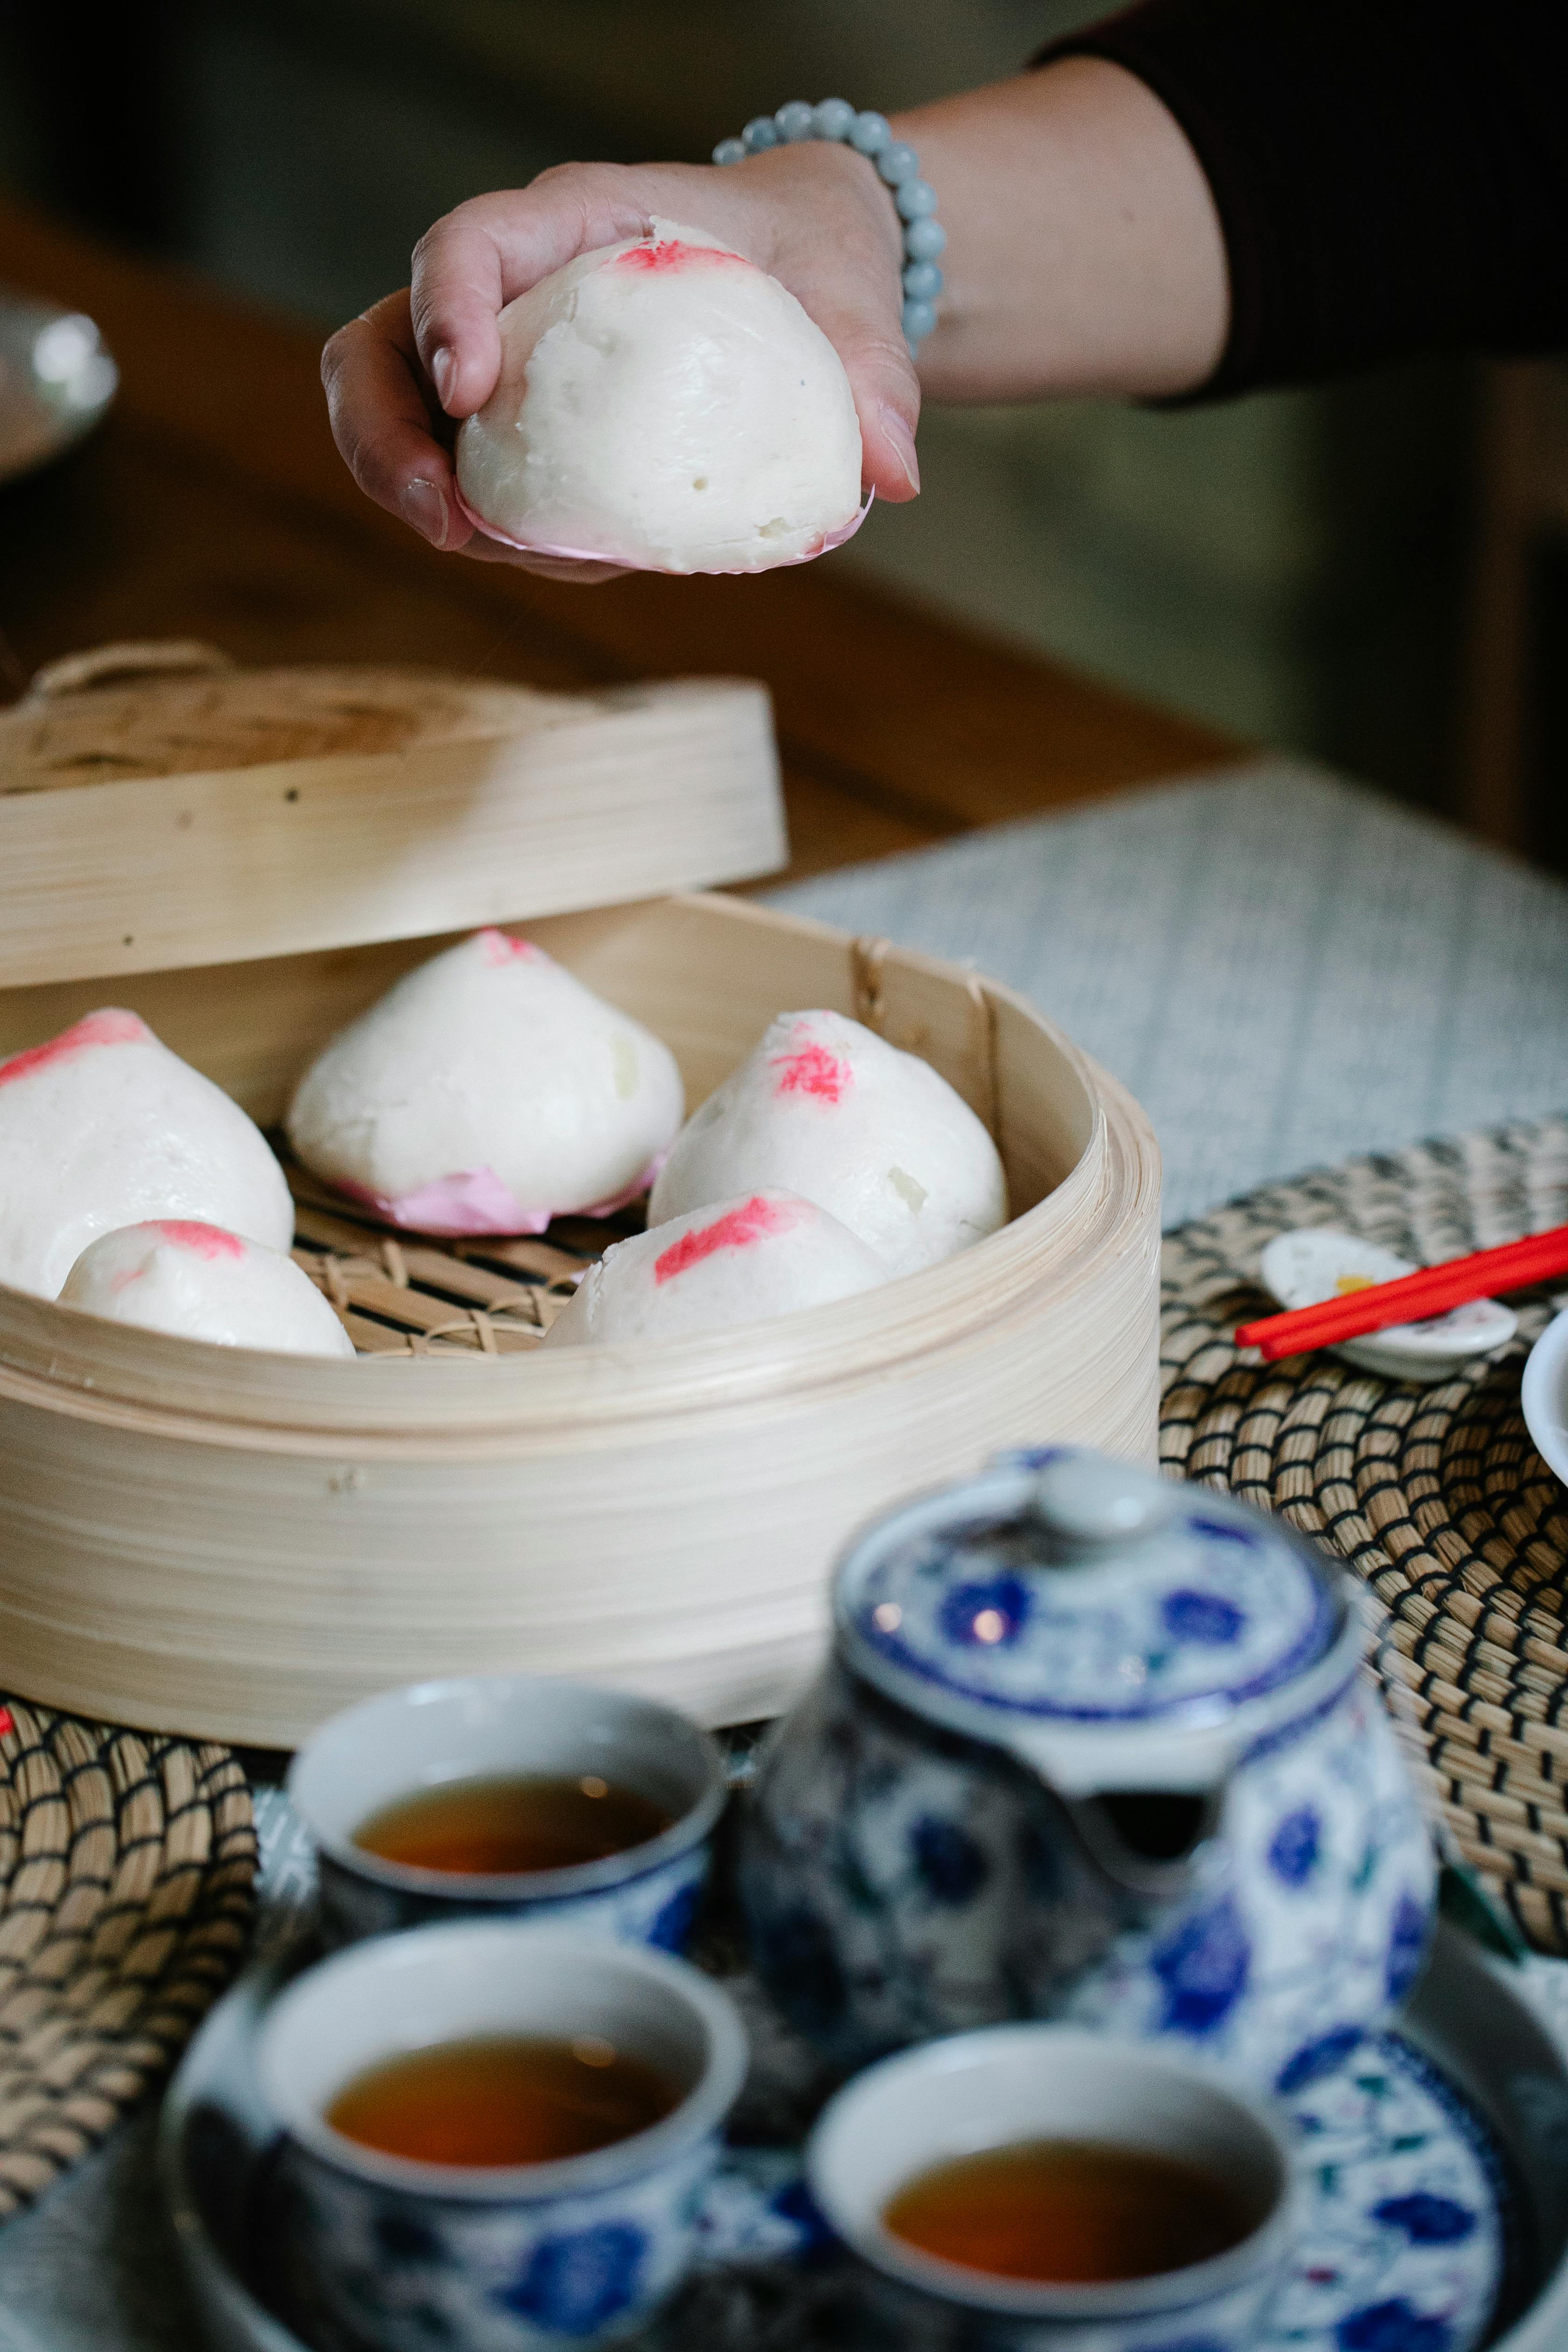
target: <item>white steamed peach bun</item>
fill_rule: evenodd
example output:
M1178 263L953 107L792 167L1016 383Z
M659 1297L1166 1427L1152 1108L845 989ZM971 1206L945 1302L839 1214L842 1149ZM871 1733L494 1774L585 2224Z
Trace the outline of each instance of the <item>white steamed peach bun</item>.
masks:
M273 1249L288 1250L293 1233L293 1207L281 1169L253 1121L222 1089L169 1051L134 1013L110 1007L89 1013L61 1034L0 1062L0 1281L53 1299L84 1248L100 1234L154 1217L208 1221Z
M300 1160L321 1177L396 1224L437 1235L542 1233L554 1213L608 1212L647 1189L680 1123L685 1096L676 1059L655 1034L589 990L531 942L489 928L419 965L329 1044L301 1079L287 1115L287 1134Z
M615 1244L586 1272L574 1297L546 1336L545 1345L607 1345L648 1339L684 1337L706 1330L748 1324L830 1302L877 1287L889 1277L886 1266L831 1214L789 1192L768 1190L693 1212Z
M655 1224L753 1189L782 1187L817 1203L877 1254L891 1276L936 1265L1000 1227L1007 1218L1006 1182L1000 1157L983 1122L939 1074L920 1057L894 1047L862 1024L828 1010L781 1014L753 1052L686 1123L654 1187L648 1216Z
M77 1259L59 1295L61 1303L109 1319L216 1343L291 1353L353 1357L354 1348L334 1311L299 1265L281 1250L264 1247L209 1223L162 1218L100 1234Z
M492 535L518 545L671 572L755 572L813 556L848 535L859 517L862 445L849 383L834 347L792 294L766 272L700 231L656 219L648 235L578 257L501 311L502 372L492 397L458 432L457 483L469 515Z

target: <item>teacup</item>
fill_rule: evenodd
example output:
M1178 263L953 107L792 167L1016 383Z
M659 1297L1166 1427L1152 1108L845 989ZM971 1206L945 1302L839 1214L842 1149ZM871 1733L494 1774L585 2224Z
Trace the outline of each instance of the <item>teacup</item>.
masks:
M712 1739L677 1711L648 1699L549 1676L500 1675L437 1680L374 1696L331 1718L299 1752L289 1773L287 1792L319 1848L321 1929L329 1948L399 1928L469 1917L520 1916L679 1952L686 1947L710 1865L711 1836L727 1796L722 1759ZM654 1801L669 1822L660 1833L606 1856L563 1868L490 1874L453 1873L386 1859L354 1843L356 1834L381 1809L443 1783L508 1775L596 1776Z
M880 2062L852 2080L826 2107L807 2145L808 2177L813 2195L833 2230L863 2261L868 2298L901 2346L984 2347L985 2352L1150 2352L1179 2343L1212 2352L1243 2352L1256 2342L1258 2317L1289 2250L1297 2201L1287 2128L1265 2103L1173 2053L1116 2043L1075 2027L1026 2023L988 2028L924 2044ZM887 2226L889 2202L931 2168L976 2152L1043 2140L1097 2143L1196 2167L1243 2204L1250 2228L1226 2251L1180 2269L1089 2283L1047 2283L990 2273L926 2252Z
M266 2016L257 2054L262 2095L288 2134L280 2168L289 2267L307 2303L332 2326L389 2352L560 2352L563 2339L586 2347L636 2333L680 2281L693 2252L699 2191L717 2160L722 2123L742 2084L748 2057L742 2027L724 1993L687 1964L659 1953L510 1921L461 1924L361 1943L319 1964L286 1990ZM325 2118L344 2086L383 2063L416 2049L509 2035L608 2046L657 2069L671 2083L679 2102L653 2126L578 2156L506 2167L422 2162L351 2139Z

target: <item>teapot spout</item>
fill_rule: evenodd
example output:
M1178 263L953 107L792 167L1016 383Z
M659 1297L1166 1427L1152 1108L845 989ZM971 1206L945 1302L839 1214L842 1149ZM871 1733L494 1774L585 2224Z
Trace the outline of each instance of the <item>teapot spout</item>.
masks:
M1202 1849L1219 1825L1228 1778L1237 1759L1237 1740L1230 1725L1184 1726L1178 1734L1164 1727L1093 1725L1069 1727L1025 1725L1011 1727L1008 1744L1016 1757L1052 1791L1065 1813L1087 1858L1108 1884L1143 1903L1176 1902L1189 1892Z
M1110 1885L1144 1904L1184 1900L1193 1885L1198 1854L1218 1826L1224 1801L1224 1785L1205 1790L1126 1790L1062 1800L1065 1811L1089 1861Z

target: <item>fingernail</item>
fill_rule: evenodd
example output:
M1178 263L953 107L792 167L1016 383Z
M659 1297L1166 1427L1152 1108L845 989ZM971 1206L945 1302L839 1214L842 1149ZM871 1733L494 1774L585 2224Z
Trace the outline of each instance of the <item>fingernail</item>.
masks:
M919 465L913 435L901 415L889 406L883 406L880 411L880 421L884 436L892 446L911 490L918 493L921 484Z
M406 485L401 496L401 508L405 520L423 536L438 549L444 546L448 524L447 500L441 488L428 478L416 478Z
M436 351L430 363L430 372L440 401L444 408L447 405L456 365L455 355L449 348L443 346Z

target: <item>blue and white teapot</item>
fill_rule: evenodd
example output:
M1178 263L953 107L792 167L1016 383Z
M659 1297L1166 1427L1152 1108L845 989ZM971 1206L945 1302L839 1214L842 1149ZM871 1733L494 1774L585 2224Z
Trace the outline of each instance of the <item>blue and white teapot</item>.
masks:
M1264 2085L1294 2091L1402 2001L1423 1961L1435 1892L1434 1850L1387 1717L1365 1669L1357 1587L1286 1528L1207 1489L1179 1486L1086 1452L1005 1454L975 1480L905 1506L859 1538L838 1570L834 1658L765 1752L742 1837L742 1889L760 1972L784 2014L842 2067L907 2042L1007 2018L1059 2016L1133 2038L1170 2037Z

